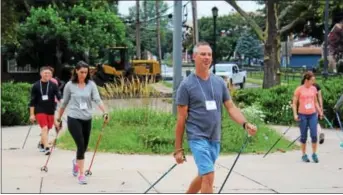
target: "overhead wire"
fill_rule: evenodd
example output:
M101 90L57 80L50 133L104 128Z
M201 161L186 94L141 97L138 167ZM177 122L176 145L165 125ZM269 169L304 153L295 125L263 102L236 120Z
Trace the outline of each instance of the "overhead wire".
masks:
M150 18L149 20L143 21L139 21L140 24L148 23L149 22L155 20L159 18L163 18L167 16L172 15L171 13L170 13L166 15L161 15L161 14L166 12L175 5L172 5L170 6L165 9L160 11L155 14L157 15L157 13L160 15L159 17ZM187 5L190 1L188 1L183 5L183 9L186 10L186 15L185 13L186 19L187 20L188 13L188 9L185 9ZM131 19L133 20L129 20L129 22L124 22L127 23L134 25L137 24L137 20L136 22L135 19ZM121 19L125 20L124 18Z

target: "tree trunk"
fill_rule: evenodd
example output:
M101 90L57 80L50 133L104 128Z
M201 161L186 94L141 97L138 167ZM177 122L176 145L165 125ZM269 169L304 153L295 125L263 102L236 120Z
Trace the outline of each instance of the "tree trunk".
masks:
M269 88L280 84L280 54L279 54L281 46L280 43L280 36L277 28L278 24L277 13L277 4L276 0L268 0L266 3L267 12L266 37L267 35L264 50L264 71L263 88Z
M196 45L199 41L198 25L197 8L197 4L196 0L192 0L194 1L191 1L192 5L192 14L193 18L192 16L193 22L193 45Z

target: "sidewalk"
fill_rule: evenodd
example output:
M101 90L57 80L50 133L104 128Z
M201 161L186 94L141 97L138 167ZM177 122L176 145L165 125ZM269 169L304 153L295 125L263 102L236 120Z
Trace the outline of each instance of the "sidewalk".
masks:
M142 193L167 170L175 163L172 156L126 155L97 153L92 170L93 175L88 177L89 185L80 186L71 173L71 160L75 156L75 152L56 149L53 153L48 165L49 171L46 173L40 171L40 167L44 165L47 157L38 151L36 146L39 139L39 126L34 126L23 150L21 148L29 126L20 127L2 128L2 193ZM303 163L300 159L300 151L270 154L265 158L260 155L247 154L241 156L224 188L222 193L343 193L342 177L343 173L343 150L339 148L339 140L334 131L325 130L326 138L324 144L320 146L319 153L320 163ZM196 174L196 168L192 157L188 155L186 164L178 166L165 177L150 193L184 193L192 179ZM216 163L215 192L217 193L237 155L221 156ZM293 128L288 132L286 137L293 139L298 136L298 128ZM88 167L93 153L89 151L86 155L86 164ZM283 132L287 127L276 126L277 130ZM15 150L8 150L11 148L20 148Z

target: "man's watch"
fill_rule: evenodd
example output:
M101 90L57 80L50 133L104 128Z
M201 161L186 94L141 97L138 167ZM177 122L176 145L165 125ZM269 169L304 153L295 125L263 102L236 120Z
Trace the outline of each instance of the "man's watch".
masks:
M61 123L59 122L62 122L60 118L59 119L58 117L57 122Z

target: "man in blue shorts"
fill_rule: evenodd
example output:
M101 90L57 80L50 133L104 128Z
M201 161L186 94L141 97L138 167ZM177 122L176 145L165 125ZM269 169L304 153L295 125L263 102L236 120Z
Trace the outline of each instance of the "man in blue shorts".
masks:
M176 98L177 109L178 113L177 118L174 158L178 164L184 163L182 146L184 130L186 126L186 130L188 142L198 169L198 174L191 184L186 193L197 193L201 190L201 193L213 193L214 171L214 164L219 155L220 150L221 130L221 120L222 104L223 104L233 120L242 125L245 130L247 130L250 135L254 135L257 131L256 127L248 123L238 108L234 104L230 97L226 84L222 78L210 73L209 69L212 62L212 50L208 43L204 42L200 42L194 47L193 56L195 63L195 73L191 74L182 81L177 91Z

